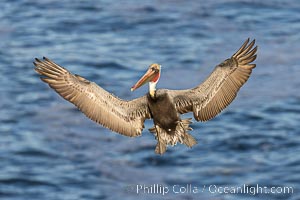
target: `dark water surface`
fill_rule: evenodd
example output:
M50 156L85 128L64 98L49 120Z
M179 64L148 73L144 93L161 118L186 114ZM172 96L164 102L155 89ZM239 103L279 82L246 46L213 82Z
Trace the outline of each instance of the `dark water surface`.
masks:
M219 199L273 199L300 200L300 65L300 4L298 0L282 1L233 0L229 1L82 1L55 1L51 0L39 1L28 0L24 1L2 0L0 16L0 154L0 199L10 200L37 199L51 200L104 199ZM142 137L132 139L121 136L93 123L39 80L33 69L32 61L36 57L47 56L72 71L93 81L122 98L129 99L145 94L149 88L145 87L132 94L129 89L151 63L157 62L163 65L163 72L158 88L186 88L194 86L204 79L212 70L214 66L231 55L247 37L256 38L259 49L256 68L247 84L242 88L236 100L220 116L206 123L193 123L193 133L199 143L194 149L188 149L181 144L171 148L162 157L154 154L156 140L147 130L153 123L148 121ZM257 186L280 188L274 194L269 191L258 194L249 193L227 194L215 191L215 187L241 187L245 185L250 191ZM136 187L156 185L170 190L168 194L149 194L149 190L136 192ZM189 185L200 190L195 194L187 189ZM293 192L282 193L284 187L293 187Z

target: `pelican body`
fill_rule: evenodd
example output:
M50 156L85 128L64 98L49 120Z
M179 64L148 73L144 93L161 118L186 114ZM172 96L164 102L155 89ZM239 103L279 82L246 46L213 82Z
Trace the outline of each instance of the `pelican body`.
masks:
M131 92L149 82L149 93L144 96L129 101L123 100L111 94L96 84L87 80L79 75L75 75L47 58L41 60L37 59L34 63L36 72L42 75L41 80L47 83L61 96L75 105L88 117L98 123L118 133L131 137L140 136L144 127L144 120L153 118L154 126L148 130L155 135L157 142L155 152L158 154L164 154L168 145L174 145L179 142L189 147L193 147L197 143L194 137L187 132L190 130L191 118L185 119L180 119L180 114L192 112L196 121L206 121L212 119L230 104L235 98L239 90L248 79L256 65L251 63L256 59L257 46L253 48L255 40L249 43L249 37L236 53L215 67L215 69L205 81L192 89L180 90L156 89L157 82L159 81L161 73L161 66L155 63L150 65L147 71L135 85L131 88Z

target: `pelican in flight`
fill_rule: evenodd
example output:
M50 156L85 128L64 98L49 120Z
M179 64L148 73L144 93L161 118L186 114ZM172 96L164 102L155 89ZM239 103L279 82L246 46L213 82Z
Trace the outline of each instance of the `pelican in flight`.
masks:
M41 80L48 84L52 88L62 97L66 100L72 103L89 118L94 121L111 130L126 136L133 137L140 136L144 127L144 120L153 118L154 126L148 130L154 134L157 144L155 150L156 154L161 154L165 153L167 146L182 143L189 147L193 146L197 143L194 137L187 132L192 129L189 126L192 118L184 119L179 118L181 114L192 112L196 121L206 121L212 119L230 104L235 98L239 90L248 79L253 69L257 66L252 63L256 58L257 45L254 49L255 39L249 44L249 37L235 54L215 67L214 71L209 75L205 81L192 89L180 90L156 89L157 82L159 81L161 73L161 65L157 64L151 64L147 71L135 85L130 89L133 91L145 84L149 82L149 93L141 97L129 101L120 99L107 91L95 83L88 80L78 75L73 74L66 69L45 57L41 60L36 58L34 63L36 72L42 76Z

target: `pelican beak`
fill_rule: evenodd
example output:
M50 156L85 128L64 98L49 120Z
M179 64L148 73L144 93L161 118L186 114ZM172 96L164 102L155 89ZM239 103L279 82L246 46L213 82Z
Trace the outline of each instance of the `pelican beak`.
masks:
M131 87L131 91L133 91L137 89L146 83L147 83L153 80L159 73L159 71L154 70L150 68L147 71L139 80L135 85Z

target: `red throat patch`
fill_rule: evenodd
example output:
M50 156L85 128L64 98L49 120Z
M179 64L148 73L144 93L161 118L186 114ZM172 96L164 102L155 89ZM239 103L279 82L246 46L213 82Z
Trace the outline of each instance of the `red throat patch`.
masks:
M152 80L152 82L157 82L160 76L160 73L158 73Z

